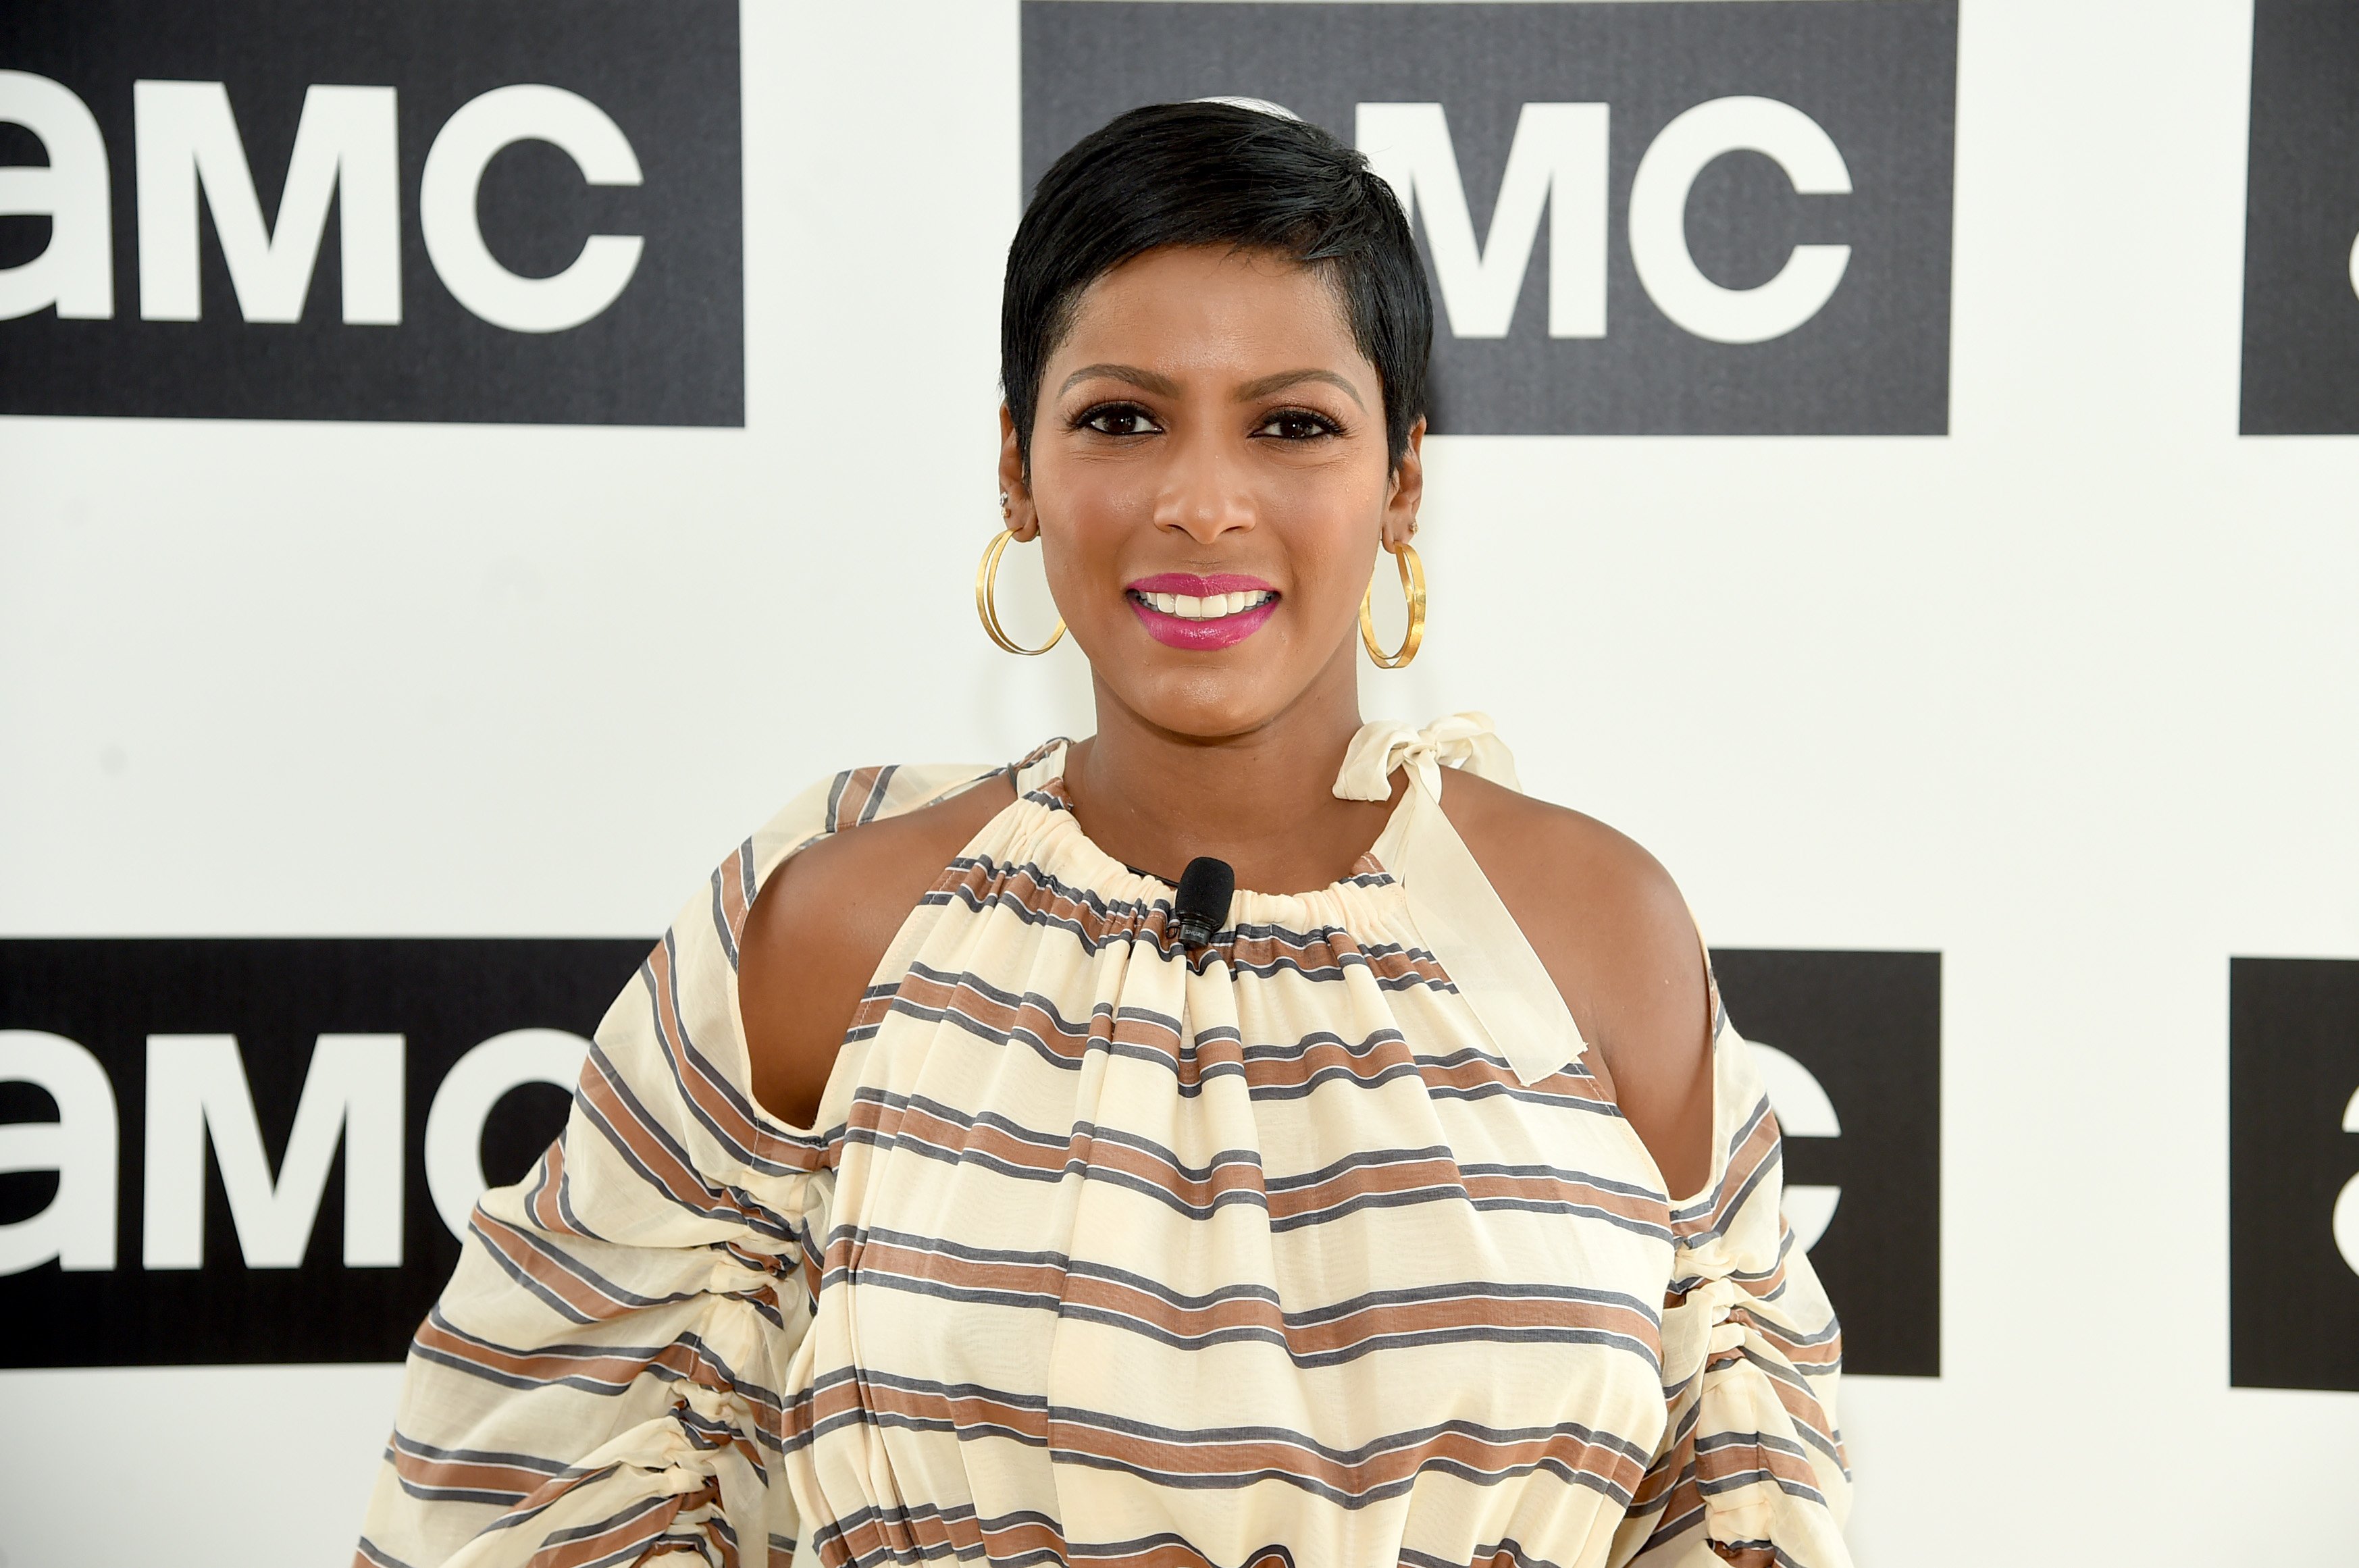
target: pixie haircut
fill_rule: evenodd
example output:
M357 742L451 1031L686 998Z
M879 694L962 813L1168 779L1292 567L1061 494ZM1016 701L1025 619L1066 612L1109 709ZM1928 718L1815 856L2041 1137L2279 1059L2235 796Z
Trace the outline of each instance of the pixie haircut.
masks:
M1407 452L1409 430L1427 413L1432 308L1422 263L1399 201L1362 156L1320 127L1277 114L1210 101L1145 106L1122 114L1072 147L1041 178L1009 248L1003 295L1001 384L1026 464L1046 364L1070 328L1082 293L1106 272L1150 250L1175 245L1221 245L1271 252L1322 271L1333 286L1357 346L1379 374L1390 461L1397 464Z

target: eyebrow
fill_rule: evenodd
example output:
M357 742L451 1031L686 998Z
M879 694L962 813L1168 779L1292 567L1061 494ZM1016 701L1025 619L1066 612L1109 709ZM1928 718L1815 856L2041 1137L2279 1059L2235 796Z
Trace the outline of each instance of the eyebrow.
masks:
M1256 400L1307 381L1317 381L1335 386L1364 411L1365 404L1353 384L1342 376L1323 369L1307 368L1272 374L1239 387L1233 399L1241 403ZM1080 368L1068 376L1059 388L1060 397L1086 379L1103 377L1120 381L1162 396L1176 397L1180 392L1177 383L1166 376L1139 367L1106 362Z
M1340 389L1364 411L1365 406L1355 387L1344 377L1328 370L1308 368L1275 374L1247 384L1237 390L1234 400L1240 402L1256 400L1307 381L1323 382Z
M1162 396L1176 397L1180 390L1177 383L1169 378L1138 367L1109 363L1088 365L1077 370L1066 378L1060 389L1060 397L1082 381L1095 377L1103 377L1121 381Z

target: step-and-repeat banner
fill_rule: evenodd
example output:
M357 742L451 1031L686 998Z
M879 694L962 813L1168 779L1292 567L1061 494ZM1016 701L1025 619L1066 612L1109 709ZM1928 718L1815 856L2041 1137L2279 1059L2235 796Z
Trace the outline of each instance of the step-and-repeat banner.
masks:
M321 1563L349 1551L411 1332L450 1271L474 1197L521 1174L561 1123L589 1033L704 864L809 779L860 761L1007 757L1090 721L1079 659L1002 659L961 607L989 528L998 260L1029 184L1071 141L1134 103L1227 94L1277 103L1359 146L1412 212L1436 296L1431 650L1408 678L1368 675L1369 711L1494 711L1538 789L1636 832L1683 880L1787 1132L1786 1213L1843 1313L1863 1562L2342 1561L2359 1525L2342 1472L2359 1447L2359 950L2353 445L2359 430L2359 11L2299 0L2088 17L1944 0L1667 0L1647 4L721 4L18 0L0 20L0 1563Z

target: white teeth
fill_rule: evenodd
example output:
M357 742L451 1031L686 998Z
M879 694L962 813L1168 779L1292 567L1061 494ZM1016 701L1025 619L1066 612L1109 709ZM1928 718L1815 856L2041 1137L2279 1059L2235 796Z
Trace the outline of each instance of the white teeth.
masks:
M1185 619L1201 621L1234 615L1266 604L1274 595L1266 592L1252 591L1198 596L1149 593L1141 594L1158 612Z

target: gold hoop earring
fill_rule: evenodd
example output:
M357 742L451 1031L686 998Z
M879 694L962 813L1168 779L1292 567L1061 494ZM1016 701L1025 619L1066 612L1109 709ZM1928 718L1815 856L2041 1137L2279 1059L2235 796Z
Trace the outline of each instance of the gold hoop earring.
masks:
M975 593L977 609L985 632L999 648L1013 654L1031 657L1047 653L1060 640L1066 630L1066 622L1060 617L1049 640L1039 648L1026 648L1014 641L1001 626L995 606L995 576L1000 559L1015 536L1005 528L995 535L984 553L976 577Z
M1421 562L1414 547L1405 542L1397 545L1386 541L1385 548L1395 555L1408 613L1406 632L1400 648L1389 656L1376 640L1372 606L1374 573L1364 597L1358 620L1363 642L1377 668L1397 670L1410 663L1419 649L1424 633L1427 606L1427 588Z

